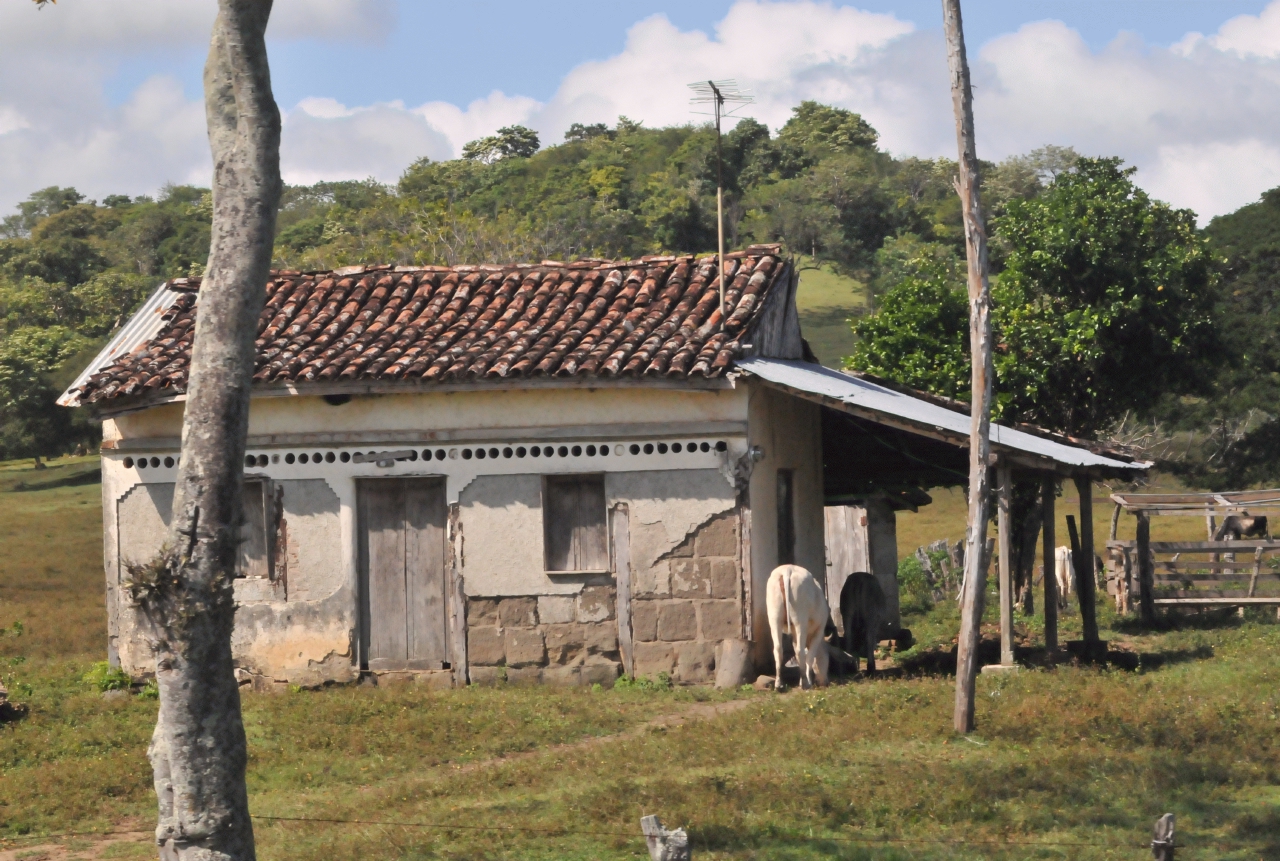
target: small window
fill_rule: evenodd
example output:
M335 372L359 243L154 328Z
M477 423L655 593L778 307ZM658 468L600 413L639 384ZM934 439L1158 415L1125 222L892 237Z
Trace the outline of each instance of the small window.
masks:
M271 482L264 480L245 480L243 490L243 505L244 517L241 528L241 539L239 563L237 577L274 579L272 560L275 529L271 489Z
M794 471L789 469L780 469L777 473L777 545L779 565L795 563L795 523L794 500Z
M546 571L607 571L609 567L604 486L603 475L548 476L544 483L544 542Z

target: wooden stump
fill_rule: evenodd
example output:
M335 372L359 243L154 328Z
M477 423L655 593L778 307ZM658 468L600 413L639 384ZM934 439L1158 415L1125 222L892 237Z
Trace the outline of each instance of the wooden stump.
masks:
M1151 846L1153 858L1157 861L1174 861L1174 852L1175 844L1174 835L1175 818L1173 813L1166 813L1155 823L1153 839Z
M651 861L691 861L691 850L687 834L683 828L669 830L663 827L656 815L649 815L641 818L641 827L645 838Z

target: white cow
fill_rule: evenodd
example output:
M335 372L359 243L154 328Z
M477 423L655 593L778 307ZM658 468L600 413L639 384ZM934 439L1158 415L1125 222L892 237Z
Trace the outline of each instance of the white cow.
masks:
M1055 568L1054 575L1056 580L1058 597L1060 607L1066 607L1068 603L1068 597L1073 593L1074 576L1072 552L1070 547L1060 546L1055 548Z
M824 636L831 617L827 598L811 573L798 565L781 565L771 573L766 588L766 607L774 651L776 673L775 688L782 690L783 654L783 634L791 636L801 674L801 687L807 689L816 683L825 687L828 681L829 651Z

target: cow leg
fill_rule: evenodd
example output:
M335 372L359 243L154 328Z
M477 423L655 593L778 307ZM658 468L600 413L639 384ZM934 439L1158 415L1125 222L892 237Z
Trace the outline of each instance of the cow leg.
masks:
M811 653L808 648L806 637L797 629L793 629L793 640L795 647L797 665L800 671L800 687L805 690L812 688L812 675L809 663Z
M852 672L855 676L859 671L860 666L858 658L859 653L853 613L845 614L844 623L845 635L844 633L843 647L852 660Z
M774 638L774 652L775 670L776 674L775 679L775 691L782 691L784 687L783 679L784 657L783 635L781 631Z
M875 673L875 654L878 643L877 634L877 626L873 625L868 625L866 630L865 641L867 668L867 674L871 675Z

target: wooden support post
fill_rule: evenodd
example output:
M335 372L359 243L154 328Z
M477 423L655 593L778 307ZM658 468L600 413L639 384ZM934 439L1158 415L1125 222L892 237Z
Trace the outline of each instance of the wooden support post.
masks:
M1010 666L1014 665L1013 644L1013 603L1012 561L1011 494L1011 472L1006 460L1002 458L997 467L997 510L998 568L1001 644L1001 665Z
M1056 480L1050 475L1043 478L1042 486L1043 535L1044 597L1044 624L1046 649L1051 652L1058 648L1058 633L1057 626L1058 600L1056 574L1055 498L1056 494Z
M971 414L969 457L968 518L966 534L965 570L960 629L957 645L957 669L953 724L955 731L965 733L974 730L975 690L985 574L981 567L988 520L990 421L994 376L987 239L980 199L979 163L976 150L971 84L963 33L960 0L943 0L944 30L958 145L957 188L961 203L966 251L968 295L970 308Z
M1151 626L1155 625L1154 586L1154 574L1150 546L1150 525L1149 516L1146 511L1136 511L1137 524L1135 549L1138 564L1141 620L1144 625Z
M1114 541L1118 538L1118 526L1120 515L1123 507L1117 503L1114 507L1111 519L1109 535L1109 540Z
M1248 591L1248 597L1254 597L1258 578L1261 572L1263 550L1260 546L1255 551L1253 568Z
M1092 508L1092 479L1087 475L1078 475L1075 480L1080 500L1080 557L1075 566L1077 574L1077 591L1081 613L1084 641L1088 644L1098 643L1099 638L1096 617L1096 576Z
M1156 823L1154 828L1153 839L1151 846L1153 858L1157 861L1174 861L1175 839L1175 818L1173 813L1165 813Z

